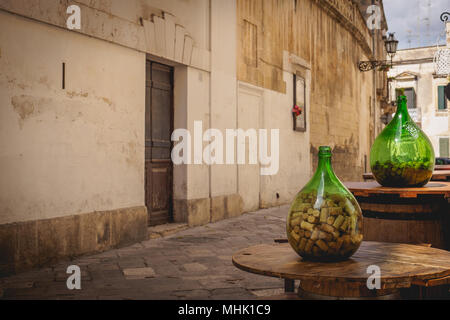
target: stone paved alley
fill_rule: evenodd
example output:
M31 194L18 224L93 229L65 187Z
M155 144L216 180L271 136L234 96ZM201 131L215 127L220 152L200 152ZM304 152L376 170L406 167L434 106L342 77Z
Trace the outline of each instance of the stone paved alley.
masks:
M231 261L232 253L247 246L262 243L273 243L274 238L285 237L285 219L289 206L283 206L245 214L239 217L184 230L166 237L148 240L131 246L108 251L98 254L83 256L71 261L63 261L54 266L5 278L0 278L0 299L184 299L250 299L282 293L284 284L282 280L246 273L234 267ZM69 265L79 265L82 271L81 290L68 290L66 286L67 277L66 270Z

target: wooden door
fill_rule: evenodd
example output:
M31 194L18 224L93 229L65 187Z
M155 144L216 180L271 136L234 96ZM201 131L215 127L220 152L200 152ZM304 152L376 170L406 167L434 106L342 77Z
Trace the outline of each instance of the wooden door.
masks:
M172 145L171 140L171 136L173 129L173 68L147 60L146 63L146 89L145 142L145 200L149 215L149 225L157 225L167 223L172 221L172 171L171 151Z

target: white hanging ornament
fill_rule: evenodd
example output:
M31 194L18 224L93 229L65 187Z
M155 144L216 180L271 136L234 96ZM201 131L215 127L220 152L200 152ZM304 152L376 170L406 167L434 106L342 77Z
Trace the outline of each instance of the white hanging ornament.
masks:
M448 42L446 47L441 47L437 44L437 50L434 55L434 61L435 71L436 75L443 76L450 76L450 48ZM443 12L440 17L440 19L444 24L444 31L439 37L437 41L439 44L439 40L443 35L445 39L446 30L445 25L450 15L450 12Z
M450 75L450 48L440 48L435 52L434 59L435 71L436 75L440 75L445 76Z

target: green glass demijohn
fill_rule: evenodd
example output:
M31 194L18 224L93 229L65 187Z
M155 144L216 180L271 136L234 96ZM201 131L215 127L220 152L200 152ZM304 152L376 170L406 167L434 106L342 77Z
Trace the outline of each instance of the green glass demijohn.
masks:
M296 196L291 206L287 220L287 234L288 240L293 249L304 259L320 261L337 261L347 259L356 252L362 241L362 213L359 205L351 193L340 181L334 173L331 164L331 148L327 146L320 146L318 155L319 159L317 169L311 180L304 186Z
M408 113L406 96L400 95L397 99L397 111L390 123L384 129L375 140L372 146L370 156L370 164L372 172L377 182L386 187L420 187L428 183L432 176L434 168L435 157L433 147L429 139L426 135L415 123Z

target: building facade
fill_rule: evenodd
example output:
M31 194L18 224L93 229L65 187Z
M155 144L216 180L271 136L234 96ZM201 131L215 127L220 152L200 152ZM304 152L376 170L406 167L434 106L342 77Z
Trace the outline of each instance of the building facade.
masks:
M448 110L450 103L445 95L444 88L449 83L448 74L440 74L436 72L435 55L438 50L450 48L450 37L447 35L447 45L399 50L393 61L394 65L388 74L390 82L390 97L391 101L395 101L399 89L404 89L408 100L407 102L410 115L428 136L432 142L436 157L450 157L449 151L450 129L450 119ZM447 33L450 36L450 23L446 23Z
M344 180L359 180L367 167L370 146L380 127L379 117L386 83L381 72L359 72L357 62L383 57L382 29L374 32L368 29L364 16L365 9L355 1L309 0L193 0L23 1L0 0L0 218L0 273L10 273L48 264L60 258L98 251L146 239L148 225L172 222L183 222L195 226L239 215L252 210L289 203L311 176L320 144L333 146L335 172ZM266 142L266 161L250 162L255 153L251 141ZM219 137L233 140L230 148L209 153L205 151ZM80 14L80 28L69 29L67 24L76 20L77 7ZM303 112L298 118L293 116L292 109L297 103ZM245 156L244 162L237 160L241 146ZM179 147L181 143L192 146L193 151ZM174 152L184 161L172 161ZM267 130L267 139L263 140L261 130ZM258 146L259 161L264 143ZM177 129L186 129L184 139ZM227 136L227 129L239 136Z

